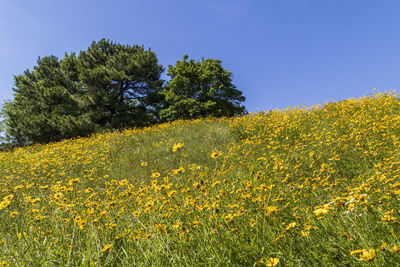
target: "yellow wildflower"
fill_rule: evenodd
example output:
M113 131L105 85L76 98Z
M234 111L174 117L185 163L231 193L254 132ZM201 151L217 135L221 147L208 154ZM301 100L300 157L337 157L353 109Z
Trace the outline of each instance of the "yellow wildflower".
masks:
M294 222L290 223L286 228L286 231L291 229L295 227L296 226L296 222Z
M381 219L383 220L381 221L388 222L396 222L397 220L397 218L393 216L394 211L392 208L392 210L387 212L383 215Z
M279 259L277 258L270 258L267 260L266 261L267 266L275 266L279 264Z
M19 214L19 212L15 211L14 211L10 213L10 217L13 218Z
M114 244L108 244L104 246L102 250L101 248L101 252L106 252L111 250L113 245Z
M12 189L15 191L19 190L20 189L24 188L24 185L20 185L16 186Z
M168 194L168 197L172 197L176 195L177 193L177 191L175 190L171 190L173 191L168 192L167 196Z
M214 151L214 152L210 154L210 157L215 158L213 159L217 158L222 155L222 152L218 151Z
M275 212L278 212L279 210L277 206L268 206L267 208L266 206L266 211L267 211L266 215L268 216Z
M314 209L314 213L316 216L320 216L322 214L326 214L330 211L326 209L322 209L320 208L315 210Z
M9 200L13 199L14 195L12 194L8 195L3 198L3 200L7 201L11 201Z
M3 200L5 201L0 202L0 210L1 210L11 205L11 202L7 200Z
M389 250L392 252L396 252L400 250L400 247L399 247L396 245L394 246Z
M34 218L38 221L40 221L44 219L46 217L42 215L38 215Z
M333 208L328 204L324 204L326 205L323 205L319 208L318 208L313 211L316 216L319 216L323 214L325 215L326 214Z
M179 174L184 172L186 170L182 167L181 167L177 169L174 169L173 172L175 174Z
M153 173L152 173L151 177L156 178L160 177L161 174L159 172L155 172Z
M175 152L179 151L184 145L181 143L177 143L173 145L173 147L172 151Z
M70 186L74 184L79 183L80 179L78 178L73 179L69 180L68 185Z
M357 249L352 251L351 250L350 255L359 254L365 251L364 249Z
M360 259L367 260L365 261L370 261L374 259L375 257L375 251L374 249L370 249L368 250L364 250L360 256Z
M254 219L251 219L249 222L250 227L254 227L257 223L258 222Z
M310 232L308 231L301 231L301 235L304 237L311 235L310 234Z

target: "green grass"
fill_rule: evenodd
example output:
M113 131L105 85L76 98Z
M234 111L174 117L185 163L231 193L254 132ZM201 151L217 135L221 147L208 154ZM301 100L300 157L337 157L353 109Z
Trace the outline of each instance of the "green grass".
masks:
M21 266L235 266L268 265L270 259L280 266L396 266L400 259L399 221L400 169L400 100L391 94L381 94L360 99L331 103L327 105L270 112L229 119L213 119L182 121L146 128L97 135L84 139L67 140L63 142L17 149L12 152L0 153L0 260L4 265ZM173 152L173 146L179 143L184 145L177 151ZM363 249L361 253L350 252Z

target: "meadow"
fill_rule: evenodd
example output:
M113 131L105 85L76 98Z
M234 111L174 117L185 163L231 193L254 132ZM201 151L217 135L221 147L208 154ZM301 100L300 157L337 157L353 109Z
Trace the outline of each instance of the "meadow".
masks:
M400 261L400 100L394 93L382 93L363 97L307 107L299 107L255 113L235 118L201 119L163 124L147 128L101 134L44 145L36 145L0 153L0 266L270 266L397 266Z

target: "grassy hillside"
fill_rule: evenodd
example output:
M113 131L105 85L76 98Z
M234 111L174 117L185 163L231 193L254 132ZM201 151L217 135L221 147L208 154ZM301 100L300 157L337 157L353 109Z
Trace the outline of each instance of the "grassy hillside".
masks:
M214 266L266 266L354 265L393 266L400 262L399 218L400 172L400 99L391 94L380 94L372 96L305 108L297 108L259 113L237 118L182 121L152 127L98 135L46 145L38 145L0 154L0 262L5 265L88 266L94 265L181 266L205 265Z

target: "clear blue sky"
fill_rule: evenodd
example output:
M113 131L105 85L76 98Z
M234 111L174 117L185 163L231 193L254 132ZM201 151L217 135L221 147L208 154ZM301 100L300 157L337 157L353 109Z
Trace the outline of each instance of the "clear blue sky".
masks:
M55 55L61 57L67 52L85 50L93 40L105 38L125 44L140 44L156 52L160 63L166 67L181 59L186 52L192 58L216 58L222 60L224 67L233 72L234 82L247 98L245 105L249 111L255 111L282 108L299 104L309 105L331 100L362 96L374 88L382 90L400 88L400 1L376 0L177 0L108 1L104 0L67 1L35 0L0 0L0 102L12 98L13 75L21 74L27 68L31 69L36 63L38 56Z

